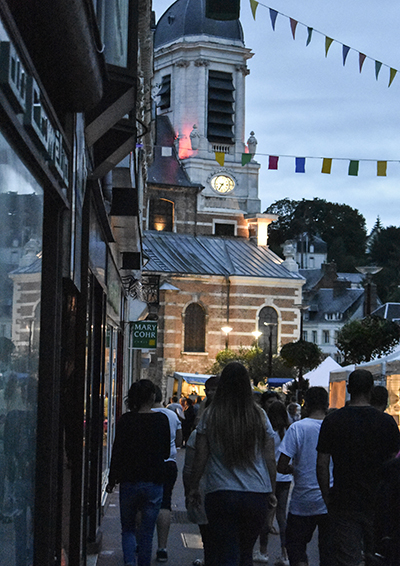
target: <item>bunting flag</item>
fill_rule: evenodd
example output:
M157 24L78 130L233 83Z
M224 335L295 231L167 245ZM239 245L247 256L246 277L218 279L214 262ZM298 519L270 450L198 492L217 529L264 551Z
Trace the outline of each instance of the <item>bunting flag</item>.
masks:
M345 45L344 44L342 49L343 59L343 66L345 66L346 60L350 50L350 47Z
M225 162L225 153L221 152L215 152L215 159L221 167L223 167Z
M348 175L353 176L358 176L359 165L359 161L357 160L350 160L348 172Z
M329 174L331 173L332 163L332 158L323 158L322 167L321 172L325 174Z
M377 176L386 176L387 174L387 161L378 161L377 164Z
M275 27L276 21L278 14L279 13L275 10L270 8L269 10L270 14L270 17L272 25L273 30L275 31Z
M375 61L375 72L376 80L378 80L378 78L382 65L382 63L378 61Z
M268 169L275 170L279 169L278 168L278 163L279 157L277 156L269 156L269 164Z
M326 36L325 41L325 57L327 57L328 53L330 47L333 42L333 39L329 37Z
M306 44L307 47L310 43L312 38L313 29L312 27L308 27L307 30L308 30L308 34Z
M251 9L254 20L256 19L256 14L257 8L259 3L255 0L250 0Z
M305 173L305 158L302 158L296 157L295 162L295 172L298 173Z
M365 61L366 57L366 55L362 53L359 53L359 69L360 73L361 73L363 65Z
M390 77L388 87L390 87L397 73L397 70L393 68L390 68Z
M280 15L289 19L293 38L294 40L299 23L302 26L307 27L307 34L306 47L310 44L314 31L319 34L325 36L325 57L327 57L330 48L333 42L336 42L342 45L342 54L343 66L345 66L348 55L351 49L357 52L359 56L359 71L361 74L364 63L367 58L373 60L375 64L375 76L377 81L382 65L390 69L390 75L388 85L390 87L397 73L397 70L384 63L375 60L363 53L332 38L327 36L311 27L307 26L303 23L297 20L263 4L260 5L269 10L272 28L275 31L277 17ZM256 19L256 12L260 3L256 0L249 0L252 13L254 20Z
M241 160L242 166L243 166L250 162L252 158L252 154L248 153L242 153L242 157Z
M290 19L290 25L292 33L293 38L295 41L296 26L297 28L298 23L299 22L291 18Z

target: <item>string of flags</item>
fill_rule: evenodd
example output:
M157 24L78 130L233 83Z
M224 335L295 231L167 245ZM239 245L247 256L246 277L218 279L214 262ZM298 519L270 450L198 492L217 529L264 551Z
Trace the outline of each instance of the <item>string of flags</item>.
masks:
M257 155L268 155L268 170L278 170L279 160L280 157L290 157L294 158L294 169L296 173L306 173L306 159L318 159L322 161L321 168L321 173L326 174L331 174L333 161L342 161L346 159L342 158L310 157L278 156L257 153ZM360 162L369 162L374 161L376 164L376 174L380 177L387 177L387 167L389 162L400 162L397 160L379 160L363 159L359 160L347 159L348 163L348 176L358 176L360 166ZM215 152L215 159L219 165L224 166L225 160L225 153ZM242 153L242 166L244 166L251 161L253 155L249 153Z
M330 48L333 42L340 44L342 47L342 58L343 66L345 66L350 50L357 52L358 54L358 61L359 71L361 74L365 60L368 59L374 61L375 73L376 81L378 78L382 67L387 67L389 70L389 78L388 87L390 87L394 80L398 71L394 68L370 57L349 46L344 44L337 40L328 36L309 26L261 3L256 0L250 0L250 5L254 21L256 18L257 7L260 5L269 10L270 18L273 31L275 31L278 15L283 17L289 20L290 27L293 39L296 40L296 31L299 24L307 29L306 47L310 44L314 33L325 36L325 57L327 57Z

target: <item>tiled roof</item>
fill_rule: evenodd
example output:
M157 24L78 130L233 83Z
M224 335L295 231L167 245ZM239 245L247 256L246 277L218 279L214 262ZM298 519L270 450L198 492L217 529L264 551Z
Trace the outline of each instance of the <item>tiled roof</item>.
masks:
M238 238L227 238L212 236L200 236L152 231L145 231L143 239L143 251L150 259L143 271L179 274L185 274L264 277L302 280L301 275L288 271L282 264L282 260L277 256L266 246L258 246L250 240Z
M312 304L310 311L310 316L313 312L312 321L325 320L325 313L340 313L344 315L349 311L355 310L360 304L363 301L364 289L345 289L343 292L336 294L333 289L320 289L313 295Z

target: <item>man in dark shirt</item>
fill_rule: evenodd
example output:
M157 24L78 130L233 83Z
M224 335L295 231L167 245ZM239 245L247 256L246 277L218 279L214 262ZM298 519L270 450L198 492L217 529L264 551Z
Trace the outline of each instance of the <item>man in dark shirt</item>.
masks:
M348 384L350 399L349 405L335 411L326 417L321 426L318 444L317 475L322 494L327 505L332 524L334 540L335 556L337 564L342 566L358 566L362 561L362 550L367 558L373 551L373 533L374 501L377 487L382 476L383 464L399 451L400 443L400 434L396 423L390 415L381 412L369 405L373 382L373 376L368 370L358 369L350 374ZM329 470L330 456L333 460L334 468L333 474L334 480L333 488L329 489Z

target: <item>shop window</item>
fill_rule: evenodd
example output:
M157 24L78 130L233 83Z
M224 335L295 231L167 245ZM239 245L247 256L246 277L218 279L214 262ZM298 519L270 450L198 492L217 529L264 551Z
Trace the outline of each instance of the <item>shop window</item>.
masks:
M151 230L171 232L173 231L173 227L174 207L174 203L168 200L164 199L150 199L149 204L149 229Z
M191 303L186 309L185 313L184 346L184 352L205 352L205 312L202 306L197 303Z
M272 354L278 353L277 352L278 318L278 315L275 309L271 307L265 307L260 310L259 316L258 329L262 334L259 339L259 346L269 353L271 350Z
M41 259L42 245L43 191L6 139L0 134L0 254L0 297L2 325L0 342L1 356L0 386L2 391L2 434L0 446L0 460L4 465L1 478L4 497L1 510L2 524L0 539L1 549L0 554L11 566L15 564L13 556L21 557L17 564L33 564L33 535L35 462L36 458L36 428L39 352L42 263Z
M234 90L232 74L218 71L209 70L208 95L207 133L207 139L211 142L215 142L221 144L234 144L234 135L233 130L234 122L233 118L234 114Z

